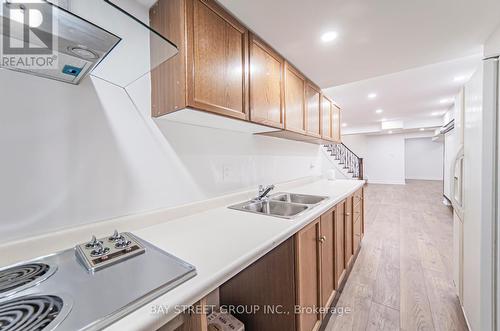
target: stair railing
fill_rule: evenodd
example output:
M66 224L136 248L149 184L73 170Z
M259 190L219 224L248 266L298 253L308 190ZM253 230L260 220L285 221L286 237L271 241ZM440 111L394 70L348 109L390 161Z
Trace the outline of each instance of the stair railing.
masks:
M339 161L339 164L345 168L348 173L352 174L353 178L360 179L364 179L363 162L363 158L359 157L346 146L342 143L336 144L325 145L326 149L335 160Z

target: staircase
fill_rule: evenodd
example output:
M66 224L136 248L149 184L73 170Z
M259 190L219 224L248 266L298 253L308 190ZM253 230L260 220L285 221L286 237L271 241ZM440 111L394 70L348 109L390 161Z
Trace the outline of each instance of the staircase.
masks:
M324 145L328 156L330 156L336 163L338 170L342 172L347 178L358 179L364 179L363 168L363 159L359 157L346 146L342 143L339 144L334 144Z

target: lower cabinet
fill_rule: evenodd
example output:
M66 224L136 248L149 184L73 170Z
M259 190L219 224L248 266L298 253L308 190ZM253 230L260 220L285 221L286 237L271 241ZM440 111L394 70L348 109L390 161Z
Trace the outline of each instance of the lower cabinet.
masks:
M338 204L335 209L335 220L334 224L335 238L335 278L336 288L340 288L345 275L345 262L344 251L345 247L344 228L344 219L345 201Z
M312 331L319 330L327 315L328 308L334 306L337 298L354 263L364 231L364 219L363 188L354 194L327 211L293 236L228 281L219 288L220 304L226 306L259 307L257 311L237 313L237 309L234 315L245 324L245 330L268 331L283 330ZM359 215L354 214L354 210L359 211Z
M297 330L317 330L321 323L322 317L320 312L317 308L322 306L321 285L321 272L322 262L320 242L321 235L320 228L321 219L317 219L312 223L295 235L295 245L296 264L295 269L297 289L296 292L296 299L297 307L303 309L297 316Z
M335 267L335 248L334 244L335 234L334 226L335 214L335 209L331 209L322 215L320 219L320 234L319 241L321 260L321 299L322 297L321 306L325 308L329 307L333 301L335 294L336 285L334 273Z
M364 233L364 191L361 189L355 193L352 199L353 199L352 218L353 216L353 250L355 251L358 249Z
M236 308L233 315L245 324L245 330L267 331L280 330L296 330L296 321L294 313L296 302L295 251L293 238L290 238L228 281L219 287L220 304L227 307L244 308L242 312ZM311 287L315 286L315 280L311 279ZM315 267L314 261L310 267Z
M345 266L350 266L351 265L354 252L353 247L353 225L352 210L353 204L352 206L353 197L349 197L345 203L345 208L344 215L345 213L344 223L345 233L344 231L345 249Z

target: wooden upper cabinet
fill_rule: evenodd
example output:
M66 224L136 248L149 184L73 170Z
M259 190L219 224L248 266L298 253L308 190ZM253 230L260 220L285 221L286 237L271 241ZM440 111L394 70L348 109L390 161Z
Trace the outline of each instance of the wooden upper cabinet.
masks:
M150 26L177 45L180 52L151 71L151 92L152 116L157 117L187 108L191 108L248 121L283 130L279 131L270 129L268 134L313 143L324 143L324 141L340 141L340 111L335 111L332 101L321 94L321 90L261 39L249 31L245 26L218 4L216 0L158 0L150 9Z
M150 26L174 43L178 47L179 53L152 70L151 75L151 88L152 116L157 117L185 108L187 106L186 93L186 39L185 0L159 0L150 8Z
M286 63L285 78L285 129L291 131L301 133L305 133L305 86L306 82L304 76L290 65L289 63Z
M341 141L341 110L336 105L332 103L332 138L334 142L340 143Z
M250 119L254 122L280 128L284 128L283 113L284 103L283 96L284 92L283 89L284 59L255 35L251 33L250 38Z
M306 106L305 111L306 127L306 131L307 135L319 138L321 137L321 116L320 109L321 97L321 93L319 87L308 81L305 86L305 90Z
M296 252L296 292L297 296L296 301L297 306L305 308L321 307L320 272L320 249L319 245L320 227L320 220L318 219L300 231L295 235L296 243L295 242ZM297 314L297 331L308 331L317 330L321 323L322 317L319 312L306 312Z
M248 119L248 30L213 0L159 0L150 10L150 23L153 28L176 44L180 52L152 70L152 115L156 117L189 107L211 112L240 119Z
M214 0L187 0L188 26L188 41L190 45L187 58L187 69L188 103L194 107L237 118L248 119L248 30L223 9Z
M331 101L327 97L322 95L321 98L321 124L322 122L321 131L321 137L326 140L332 140L332 106Z

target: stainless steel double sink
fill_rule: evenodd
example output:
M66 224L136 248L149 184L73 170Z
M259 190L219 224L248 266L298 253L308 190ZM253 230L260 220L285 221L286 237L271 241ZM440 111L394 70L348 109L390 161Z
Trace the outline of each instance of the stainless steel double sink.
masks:
M251 200L228 207L232 209L259 214L284 218L289 219L296 217L311 209L325 200L329 198L325 196L320 196L300 194L290 193L276 193L262 200Z

